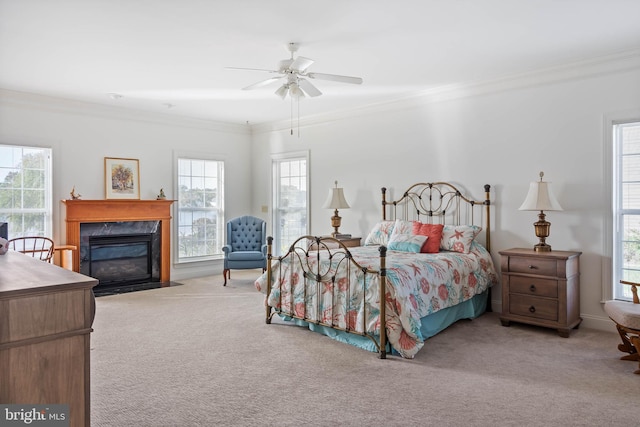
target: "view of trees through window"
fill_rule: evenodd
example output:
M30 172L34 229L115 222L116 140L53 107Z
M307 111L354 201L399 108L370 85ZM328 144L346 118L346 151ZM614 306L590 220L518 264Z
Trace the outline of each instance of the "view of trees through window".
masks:
M224 164L220 161L180 158L178 162L178 237L177 241L178 249L178 261L184 261L220 255L223 242L224 213L223 180Z
M46 148L0 145L0 222L8 222L8 238L26 236L44 236L51 237L51 150Z
M307 219L308 215L307 198L307 159L303 158L287 158L274 161L274 224L275 242L274 249L277 256L286 253L290 245L299 237L307 233Z
M631 295L630 287L622 286L618 283L620 279L629 281L640 282L640 122L615 125L615 137L618 149L617 198L616 208L617 212L617 227L619 231L615 234L618 272L618 276L615 281L615 296L619 298L630 299Z

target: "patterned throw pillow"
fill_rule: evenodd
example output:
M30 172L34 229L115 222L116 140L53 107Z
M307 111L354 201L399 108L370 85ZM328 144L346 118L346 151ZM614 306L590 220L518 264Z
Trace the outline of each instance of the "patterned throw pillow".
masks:
M379 222L374 226L365 240L365 245L387 245L390 237L394 228L395 221L391 220L387 220Z
M390 239L394 238L394 235L404 234L413 235L413 221L407 221L399 219L396 219Z
M439 253L441 242L444 225L442 224L432 224L422 223L418 221L413 221L413 234L428 236L428 238L421 249L420 253Z
M407 252L420 253L421 248L428 239L428 237L423 235L399 234L394 234L388 243L388 249L393 250Z
M481 227L473 225L459 225L457 226L445 225L443 229L442 237L440 245L440 249L449 251L453 251L461 253L469 253L471 248L471 244L476 236L479 234L482 229Z

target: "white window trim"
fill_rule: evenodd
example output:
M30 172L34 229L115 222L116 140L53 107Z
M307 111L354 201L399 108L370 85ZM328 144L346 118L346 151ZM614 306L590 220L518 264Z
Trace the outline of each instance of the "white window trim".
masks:
M173 256L173 263L174 267L178 268L199 263L209 262L213 260L221 260L225 257L223 253L216 255L194 258L180 261L179 253L178 236L179 228L177 223L179 216L179 203L173 203L173 216L171 236L172 236ZM178 201L179 188L178 171L178 159L185 158L223 162L225 166L225 175L226 173L227 160L225 155L195 151L181 151L173 150L173 168L172 175L174 196L176 201ZM226 223L226 202L225 198L226 192L226 177L223 176L223 222ZM226 226L222 224L222 241L220 242L221 248L226 243Z
M629 110L631 111L618 112L605 115L603 127L603 173L604 201L606 209L603 219L603 241L601 269L602 273L601 278L601 284L602 302L613 299L613 274L615 266L613 265L614 251L613 243L616 224L613 209L614 192L613 167L613 162L619 160L613 158L614 152L614 126L621 124L640 121L640 110Z
M305 158L307 167L307 180L306 203L306 216L307 214L306 234L309 234L310 229L310 225L312 222L310 204L311 176L310 151L308 150L282 153L276 153L271 155L270 170L271 171L270 176L271 210L270 218L272 225L276 224L275 212L276 200L276 195L274 192L275 175L274 170L274 165L276 161L292 159ZM272 226L271 234L275 234L275 228Z

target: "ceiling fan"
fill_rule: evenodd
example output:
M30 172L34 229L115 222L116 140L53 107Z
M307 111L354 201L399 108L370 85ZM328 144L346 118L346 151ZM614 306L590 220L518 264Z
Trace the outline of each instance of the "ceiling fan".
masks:
M243 90L251 90L264 87L276 82L282 82L281 86L274 93L284 99L288 95L292 98L300 98L305 96L314 97L322 95L322 92L315 87L308 79L326 80L354 84L361 84L364 80L359 77L355 77L332 74L310 72L306 70L315 62L311 59L300 56L294 58L294 54L298 49L298 44L294 43L288 43L287 48L291 55L290 59L280 61L277 70L233 67L226 67L227 69L240 70L261 71L271 73L277 75L243 88Z

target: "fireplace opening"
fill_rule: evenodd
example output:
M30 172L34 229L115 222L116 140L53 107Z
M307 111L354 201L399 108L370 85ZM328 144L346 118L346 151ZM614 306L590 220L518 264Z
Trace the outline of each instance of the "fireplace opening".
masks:
M149 282L153 281L152 266L152 234L139 234L112 235L102 236L90 236L87 260L89 268L89 275L99 280L98 286L121 286Z

